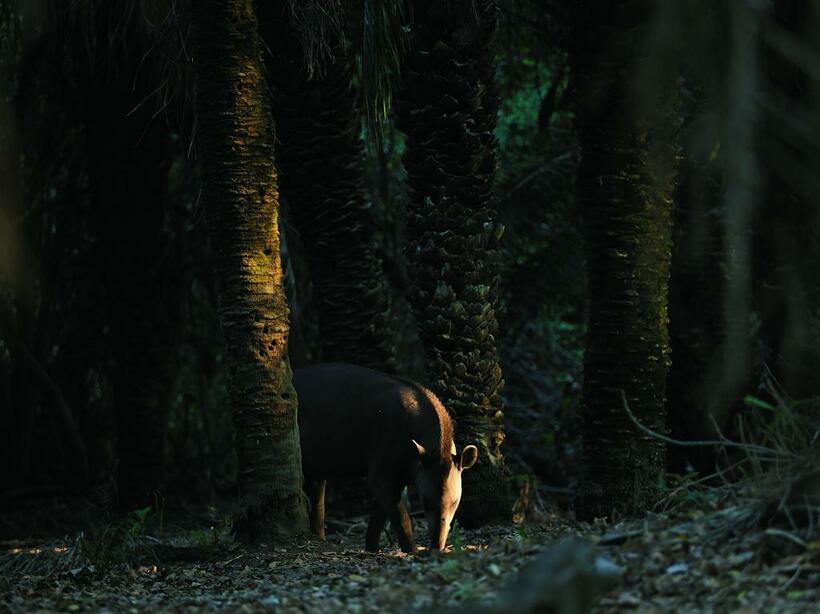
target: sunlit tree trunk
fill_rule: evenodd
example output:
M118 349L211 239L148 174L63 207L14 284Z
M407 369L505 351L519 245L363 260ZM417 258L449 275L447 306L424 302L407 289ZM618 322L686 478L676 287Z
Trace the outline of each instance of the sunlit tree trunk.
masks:
M496 347L498 328L495 310L498 279L496 206L492 191L495 170L494 133L497 106L493 90L493 68L488 46L494 27L494 14L489 2L443 2L419 0L413 3L412 50L405 66L398 106L398 126L407 136L405 162L409 192L407 229L409 240L408 257L413 286L409 295L427 357L427 382L456 418L458 445L476 444L480 451L478 465L465 475L465 498L459 511L462 522L475 523L508 513L501 446L503 439L502 375Z
M375 247L375 225L364 191L363 154L355 95L351 85L351 71L341 45L336 45L335 58L309 78L300 42L282 2L269 2L266 7L263 31L273 55L269 61L271 84L275 93L274 114L281 151L277 156L282 196L287 205L287 218L293 225L306 251L320 331L321 360L347 362L385 371L394 370L394 337L388 325L388 295L384 276Z
M638 96L641 54L650 3L639 1L602 3L591 0L576 5L575 41L576 117L582 156L578 178L578 197L582 214L589 285L589 310L584 379L584 438L588 480L577 509L583 517L608 516L614 511L639 511L652 501L664 463L664 445L657 439L638 430L624 409L624 399L640 422L661 433L665 428L665 392L669 358L667 295L670 265L672 197L677 164L676 129L678 124L671 93L663 91L656 102Z
M197 5L191 15L194 28L194 58L197 75L197 132L204 182L203 203L208 215L219 299L219 316L226 344L229 375L229 396L235 428L241 498L238 513L240 531L247 540L280 531L306 531L307 515L303 496L296 399L287 355L288 310L283 287L278 224L278 187L273 155L274 134L263 71L254 0L210 0Z

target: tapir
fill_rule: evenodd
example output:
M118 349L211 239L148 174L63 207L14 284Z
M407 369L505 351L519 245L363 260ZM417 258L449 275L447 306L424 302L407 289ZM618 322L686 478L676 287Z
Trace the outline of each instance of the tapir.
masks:
M326 482L335 478L365 476L373 496L373 503L366 534L365 549L378 552L380 535L388 518L395 531L399 545L404 552L416 552L410 518L402 500L403 488L416 482L429 528L431 549L444 549L452 521L462 495L462 473L477 461L477 447L470 444L457 453L453 437L453 423L445 407L430 390L412 381L350 364L328 363L294 370L294 382L299 402L298 416L305 487L311 506L311 529L324 540L325 492Z

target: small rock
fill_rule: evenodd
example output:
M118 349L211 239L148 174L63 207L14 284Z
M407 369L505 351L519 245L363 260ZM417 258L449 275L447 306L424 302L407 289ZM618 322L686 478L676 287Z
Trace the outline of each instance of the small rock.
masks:
M678 562L666 568L666 574L678 574L685 573L689 571L689 565L684 562Z
M617 601L619 605L635 607L640 605L641 601L640 597L636 594L631 592L626 592L619 595Z

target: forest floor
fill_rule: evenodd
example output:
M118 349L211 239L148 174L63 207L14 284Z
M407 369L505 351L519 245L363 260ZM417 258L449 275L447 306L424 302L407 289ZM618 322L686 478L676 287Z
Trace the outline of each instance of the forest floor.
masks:
M128 563L113 561L114 531L94 534L98 566L88 563L88 536L52 541L26 540L0 543L0 611L21 612L37 611L190 612L198 611L383 612L461 608L465 611L525 612L535 603L563 604L561 612L580 612L600 592L594 611L690 612L816 612L820 601L820 541L806 542L793 531L751 523L760 517L754 504L721 501L715 496L686 502L673 510L614 525L575 523L559 512L542 513L538 522L455 532L450 552L406 555L390 544L379 555L363 552L365 517L331 522L327 542L302 537L280 543L247 547L225 541L217 528L159 540L140 534ZM120 525L119 539L140 533L131 526ZM417 526L419 541L424 540L422 527ZM100 543L110 549L100 555Z

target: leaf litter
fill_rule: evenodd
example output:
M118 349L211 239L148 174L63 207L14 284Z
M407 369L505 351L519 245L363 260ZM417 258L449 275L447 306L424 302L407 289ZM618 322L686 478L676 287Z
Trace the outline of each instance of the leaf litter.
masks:
M3 542L0 557L0 611L210 612L223 610L241 612L383 612L453 610L495 612L552 611L570 613L587 611L616 612L633 609L643 612L813 611L820 600L820 541L795 540L794 533L772 527L751 529L742 525L742 506L715 503L710 510L681 509L614 524L576 522L559 512L544 513L538 522L460 531L460 547L445 553L422 550L415 556L406 555L383 538L383 551L377 554L362 551L365 518L336 523L325 542L307 536L252 547L231 543L192 548L183 537L152 539L129 561L100 570L86 560L76 538L53 541ZM424 526L415 527L420 537Z

